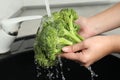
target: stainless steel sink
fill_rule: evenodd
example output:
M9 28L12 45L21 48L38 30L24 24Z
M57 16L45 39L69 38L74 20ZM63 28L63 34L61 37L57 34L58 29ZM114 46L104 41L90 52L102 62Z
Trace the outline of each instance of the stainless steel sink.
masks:
M37 70L36 68L36 64L34 62L34 52L33 48L34 38L35 36L33 35L31 36L29 36L16 39L11 50L8 54L0 55L0 80L49 80L49 78L47 76L47 70L46 70L40 66L38 67L41 69ZM98 76L95 80L120 80L120 58L116 57L112 55L109 55L105 57L92 65L92 68ZM63 66L62 69L64 75L66 79L67 80L90 80L91 78L90 72L84 67L80 66L81 65L73 61L65 59L62 59ZM51 79L54 80L62 80L61 75L59 72L59 77L57 78ZM56 69L57 67L59 71L60 67L59 66L51 69L55 74L56 72L55 68ZM38 72L42 73L41 75L37 77ZM19 46L19 51L18 49Z

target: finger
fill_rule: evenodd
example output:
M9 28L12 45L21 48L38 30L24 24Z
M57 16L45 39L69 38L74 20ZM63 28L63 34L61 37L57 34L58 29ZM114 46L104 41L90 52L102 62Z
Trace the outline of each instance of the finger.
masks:
M67 46L62 48L63 52L74 52L79 51L85 48L83 42L70 46Z
M83 22L85 18L81 16L79 16L79 18L74 22L76 23L80 25L81 25L81 22Z
M75 61L79 63L84 66L86 64L83 62L84 56L81 52L79 53L66 53L60 54L60 58L61 57L71 60Z
M79 31L78 34L79 34L85 38L86 39L90 37L91 36L82 31Z
M77 53L64 53L59 55L61 56L61 57L72 60L78 61L79 58L78 57L76 54Z
M91 62L87 61L90 59L86 59L84 54L81 52L79 53L66 53L60 54L60 58L61 57L71 60L75 61L81 64L81 66L83 66L87 67L91 65Z

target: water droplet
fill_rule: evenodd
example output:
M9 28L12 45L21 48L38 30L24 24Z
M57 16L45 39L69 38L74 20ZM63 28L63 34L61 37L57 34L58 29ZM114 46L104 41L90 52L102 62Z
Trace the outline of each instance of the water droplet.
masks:
M94 80L94 77L98 77L98 75L92 70L91 66L90 66L86 68L90 71L91 75L91 80Z
M63 68L62 70L63 64L61 58L62 57L58 57L58 59L60 66L61 72L62 80L66 80L65 79L63 72Z

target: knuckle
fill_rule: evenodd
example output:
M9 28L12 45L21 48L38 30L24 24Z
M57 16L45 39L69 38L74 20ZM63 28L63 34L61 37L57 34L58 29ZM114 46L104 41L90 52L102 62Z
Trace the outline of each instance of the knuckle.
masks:
M71 46L71 49L73 53L76 49L76 47L75 46Z

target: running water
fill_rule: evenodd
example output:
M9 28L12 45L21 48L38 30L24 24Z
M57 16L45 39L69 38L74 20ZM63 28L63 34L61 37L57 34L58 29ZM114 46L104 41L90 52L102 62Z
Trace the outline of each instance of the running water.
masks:
M58 59L60 66L61 72L62 80L66 80L64 76L62 66L63 68L63 64L61 60L61 57L59 55Z
M51 17L51 13L50 6L48 0L45 0L45 2L47 13L48 17Z
M94 77L98 77L98 75L92 70L91 66L90 66L86 68L90 71L91 75L91 80L95 80Z
M63 69L63 64L61 58L62 57L58 57L58 64L56 66L45 68L41 67L37 62L38 61L35 61L37 73L37 78L40 80L42 79L47 80L66 80L63 72L64 72Z
M37 73L37 77L39 80L43 79L44 80L66 80L66 78L64 74L63 68L64 66L63 67L63 63L60 56L59 58L58 56L58 65L57 65L53 67L45 68L40 67L39 64L38 65L36 61L35 61ZM91 79L89 80L96 80L94 78L99 76L92 70L91 66L90 65L89 67L85 68L88 69L90 71L91 75ZM70 68L66 67L66 70L68 71L72 70Z

